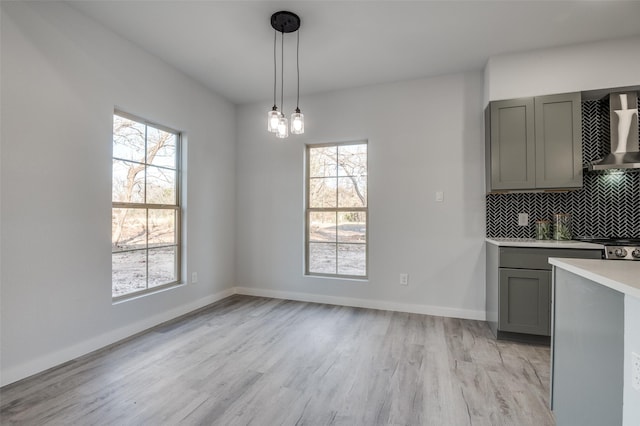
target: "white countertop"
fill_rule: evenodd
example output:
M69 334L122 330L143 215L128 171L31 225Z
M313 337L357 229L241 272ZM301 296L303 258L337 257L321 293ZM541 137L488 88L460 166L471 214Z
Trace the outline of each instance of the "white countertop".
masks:
M611 260L589 259L579 259L549 258L549 263L553 265L590 280L623 293L640 299L640 261Z
M546 240L529 239L521 238L485 238L485 242L499 246L512 247L528 247L551 248L582 249L603 249L603 246L599 244L589 243L571 240L566 241Z

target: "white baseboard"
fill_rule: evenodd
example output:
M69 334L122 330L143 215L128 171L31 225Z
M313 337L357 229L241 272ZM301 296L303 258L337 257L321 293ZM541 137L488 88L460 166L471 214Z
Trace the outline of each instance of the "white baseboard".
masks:
M401 303L367 299L352 298L322 295L309 293L289 292L271 290L245 287L234 287L235 293L239 294L307 302L330 304L334 305L355 307L421 314L455 318L485 321L486 317L485 311L468 310L455 308L427 305Z
M0 386L6 385L59 365L107 346L146 330L167 321L196 310L235 294L233 287L219 292L139 321L81 342L53 353L37 358L1 372L0 379Z
M411 304L365 299L331 296L307 293L277 291L273 290L244 287L233 287L159 314L81 342L61 350L35 359L1 372L0 377L0 387L9 384L46 370L97 350L151 328L162 323L186 314L230 296L236 294L318 303L412 313L485 321L486 316L484 311L478 311L427 305Z

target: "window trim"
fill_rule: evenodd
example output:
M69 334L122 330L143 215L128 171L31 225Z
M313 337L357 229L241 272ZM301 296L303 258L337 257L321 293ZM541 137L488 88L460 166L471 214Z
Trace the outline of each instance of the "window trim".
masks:
M368 281L369 277L369 230L370 226L369 199L369 144L367 139L361 140L337 142L329 143L309 144L305 144L305 184L304 205L305 210L304 265L304 275L308 277L315 277L364 281ZM310 150L314 148L349 146L355 145L366 145L367 149L366 166L367 198L367 203L366 207L337 207L328 208L318 207L310 208L310 184L311 180L310 171ZM311 212L334 212L338 213L341 212L362 212L366 213L365 243L348 243L351 244L365 245L365 275L334 274L313 272L309 272L310 216ZM336 235L336 248L338 243Z
M175 171L175 204L132 203L113 201L113 190L112 194L112 204L111 209L122 208L145 209L148 218L148 210L174 210L176 215L175 234L176 244L155 246L150 249L170 247L176 247L175 280L170 282L152 287L148 287L148 276L149 270L148 255L149 249L148 242L145 249L122 250L111 254L117 253L137 251L145 251L147 255L146 271L147 285L145 289L117 296L113 296L113 276L111 281L112 303L116 303L163 291L183 284L182 261L183 254L182 229L183 225L182 214L182 150L183 134L179 131L118 109L114 108L112 115L112 127L114 116L118 116L171 134L176 135L176 149L175 170L165 166L157 166L146 163L146 154L144 163L118 158L113 155L113 141L112 145L112 156L111 161L117 160L131 162ZM113 167L111 181L113 185ZM147 141L145 136L145 151Z

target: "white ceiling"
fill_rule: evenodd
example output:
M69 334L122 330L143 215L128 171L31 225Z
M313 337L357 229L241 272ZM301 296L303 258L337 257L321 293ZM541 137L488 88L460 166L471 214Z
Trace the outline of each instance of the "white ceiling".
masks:
M483 68L488 58L497 54L639 35L640 1L482 1L215 1L211 0L135 1L99 1L69 1L72 6L235 103L269 100L273 97L273 30L270 25L271 13L281 10L290 10L301 16L300 45L301 95ZM285 35L285 96L295 95L295 35Z

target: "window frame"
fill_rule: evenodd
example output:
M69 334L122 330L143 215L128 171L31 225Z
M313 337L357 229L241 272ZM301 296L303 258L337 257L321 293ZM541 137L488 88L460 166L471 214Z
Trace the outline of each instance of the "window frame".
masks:
M359 140L355 141L335 142L326 143L312 144L305 144L305 217L304 276L317 277L367 281L369 277L369 230L370 226L369 199L369 147L368 140ZM310 149L318 148L335 147L339 149L340 146L353 146L356 145L365 145L367 150L366 163L366 184L367 188L366 207L339 207L336 202L336 207L310 207L311 161ZM366 217L365 239L365 243L346 243L349 244L361 244L365 246L365 275L339 274L337 271L338 267L339 251L337 250L339 243L336 236L336 273L322 273L309 271L310 243L310 218L311 214L317 212L321 213L360 212L364 212ZM338 192L336 189L336 196Z
M175 171L175 204L165 204L113 201L113 188L112 193L112 205L111 210L113 215L114 209L143 209L148 223L150 210L173 210L175 214L175 244L149 246L148 227L145 248L114 251L112 250L112 263L113 261L113 254L138 251L144 251L146 256L146 271L145 275L146 285L144 289L116 296L113 293L113 265L112 269L112 299L114 303L146 295L177 286L182 284L182 254L183 249L182 238L182 154L182 132L115 108L112 115L112 126L116 116L136 122L145 126L145 157L144 162L133 161L128 159L116 157L113 152L113 140L112 144L112 171L111 182L113 186L113 161L122 161L144 165L146 175L146 168L150 166ZM175 167L159 166L147 163L146 153L148 138L147 128L149 127L175 135L176 139ZM149 250L168 247L175 247L176 254L175 261L175 280L155 286L149 288ZM145 184L145 202L146 198L146 182Z

